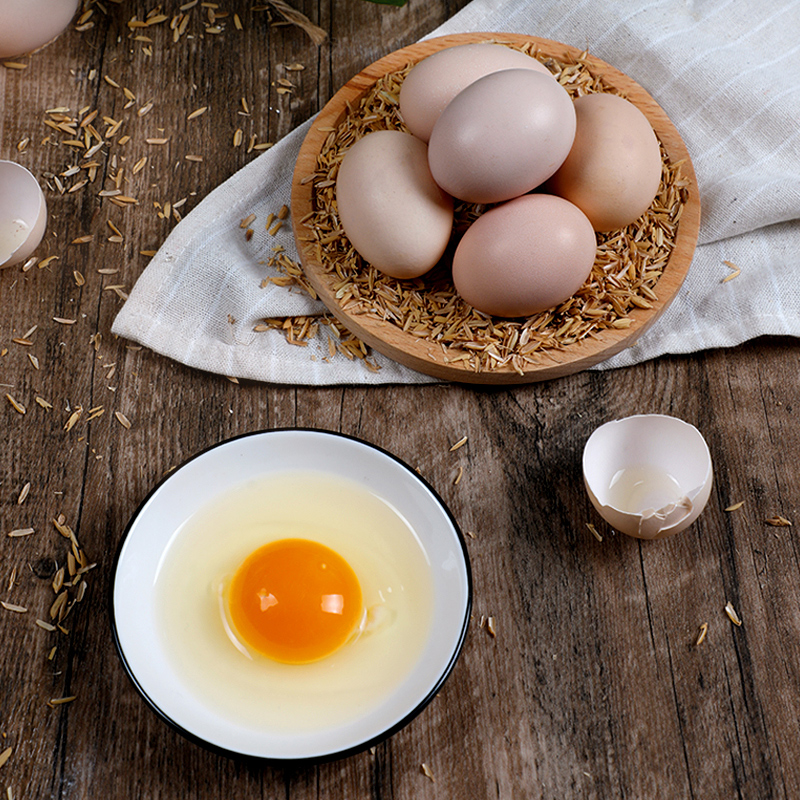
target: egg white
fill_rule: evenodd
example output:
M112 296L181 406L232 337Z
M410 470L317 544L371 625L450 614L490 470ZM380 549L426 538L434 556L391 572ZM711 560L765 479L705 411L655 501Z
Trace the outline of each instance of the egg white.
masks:
M352 481L315 471L288 471L257 478L227 492L190 517L174 535L162 557L155 580L157 614L155 622L163 646L185 692L218 716L246 728L295 734L350 723L369 713L399 690L417 662L429 636L434 595L429 558L414 531L396 509ZM225 628L224 587L241 562L258 547L282 538L308 538L336 550L353 567L361 585L368 620L364 630L332 655L310 665L285 665L236 645Z
M65 30L76 13L81 0L4 0L0 4L0 59L31 52L49 43Z

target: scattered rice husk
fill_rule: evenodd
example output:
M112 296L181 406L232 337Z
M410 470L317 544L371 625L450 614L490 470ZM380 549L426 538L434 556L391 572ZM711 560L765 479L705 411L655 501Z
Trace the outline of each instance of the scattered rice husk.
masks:
M695 641L695 646L699 646L703 643L706 638L708 631L708 623L704 621L700 626L698 634Z
M542 351L559 350L608 329L625 329L631 325L630 311L651 308L658 299L657 283L672 252L683 207L688 199L688 180L681 174L681 162L671 163L662 145L662 179L656 199L647 214L622 230L598 234L598 254L589 278L577 293L556 308L522 320L505 320L480 313L456 295L448 264L442 263L419 279L401 281L382 274L358 255L342 230L335 199L335 184L340 164L347 150L368 132L390 129L407 131L399 113L398 98L403 79L414 65L380 78L328 136L318 158L317 170L306 179L313 184L309 241L319 263L332 276L337 299L349 314L365 315L390 324L442 349L444 363L460 364L476 372L510 368L520 374L539 360ZM548 58L541 59L573 98L591 92L621 93L590 72L584 52L575 64ZM454 240L488 207L457 202L454 229ZM511 45L536 57L534 44L521 47Z
M725 607L725 611L731 622L737 626L742 626L742 621L731 602L728 602Z
M587 528L597 541L602 542L603 538L601 534L593 523L586 523Z
M792 522L786 518L781 515L778 515L765 519L765 523L770 526L775 527L788 527L792 526Z

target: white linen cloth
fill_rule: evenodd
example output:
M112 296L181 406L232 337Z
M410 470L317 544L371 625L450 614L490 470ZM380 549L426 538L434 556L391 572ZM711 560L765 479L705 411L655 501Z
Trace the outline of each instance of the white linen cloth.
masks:
M800 336L800 35L800 0L539 0L475 0L429 36L471 31L522 32L572 44L616 66L647 89L663 107L685 140L696 170L703 209L698 248L686 282L668 310L636 344L603 364L602 368L626 366L665 354L731 346L763 334ZM279 243L295 261L297 257L288 224L274 238L265 231L265 219L289 201L292 170L310 120L211 192L175 229L142 274L113 324L113 332L188 365L215 373L262 381L313 384L427 382L433 380L375 353L378 372L338 354L332 359L322 338L304 348L288 344L280 332L252 332L261 318L322 313L323 307L296 289L259 284L271 272L263 263ZM239 222L255 212L254 237L247 243ZM732 272L725 260L740 267L740 275L724 282Z

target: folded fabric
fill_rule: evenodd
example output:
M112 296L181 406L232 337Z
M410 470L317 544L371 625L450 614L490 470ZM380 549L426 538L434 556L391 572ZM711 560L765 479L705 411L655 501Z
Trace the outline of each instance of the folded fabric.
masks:
M599 368L622 367L662 355L731 346L764 334L800 336L800 164L800 40L800 2L780 0L766 6L755 0L657 0L644 5L634 0L568 2L564 0L475 0L429 36L471 31L527 33L582 47L628 74L656 98L684 138L697 174L703 208L699 244L687 280L670 307L635 345L602 364ZM322 335L296 345L277 329L254 330L263 320L322 314L325 308L298 288L264 282L280 272L266 263L282 248L289 259L298 259L288 222L273 234L265 228L267 219L289 203L292 173L298 150L313 119L309 120L209 194L174 230L140 277L113 324L113 332L190 366L215 373L263 381L301 384L382 383L425 383L433 380L372 351L365 360L328 344L329 326ZM253 215L253 236L247 240L239 223Z

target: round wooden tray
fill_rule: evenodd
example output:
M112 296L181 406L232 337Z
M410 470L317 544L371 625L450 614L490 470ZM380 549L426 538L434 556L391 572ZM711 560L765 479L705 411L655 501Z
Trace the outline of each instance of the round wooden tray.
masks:
M696 245L700 220L700 202L694 170L682 139L664 111L644 89L626 75L605 62L566 44L525 35L497 33L466 33L431 39L396 51L375 62L353 78L333 96L320 113L306 137L299 152L293 178L291 204L294 235L304 272L322 301L338 320L354 334L376 350L404 365L441 379L477 384L519 384L550 379L578 372L602 361L630 346L652 324L671 302L686 277ZM628 315L631 320L629 327L605 329L559 349L543 350L519 372L510 364L477 372L464 362L448 362L441 348L431 341L411 335L392 323L343 308L336 296L337 276L327 270L318 259L308 219L313 209L313 183L303 179L317 170L317 159L330 133L344 118L348 106L357 107L359 100L382 76L402 69L446 47L484 41L496 41L520 45L534 44L540 57L551 57L560 61L583 61L593 75L601 76L611 88L622 93L645 114L662 143L672 164L682 160L681 174L689 182L688 197L681 216L671 255L656 286L658 298L649 309L634 309Z

